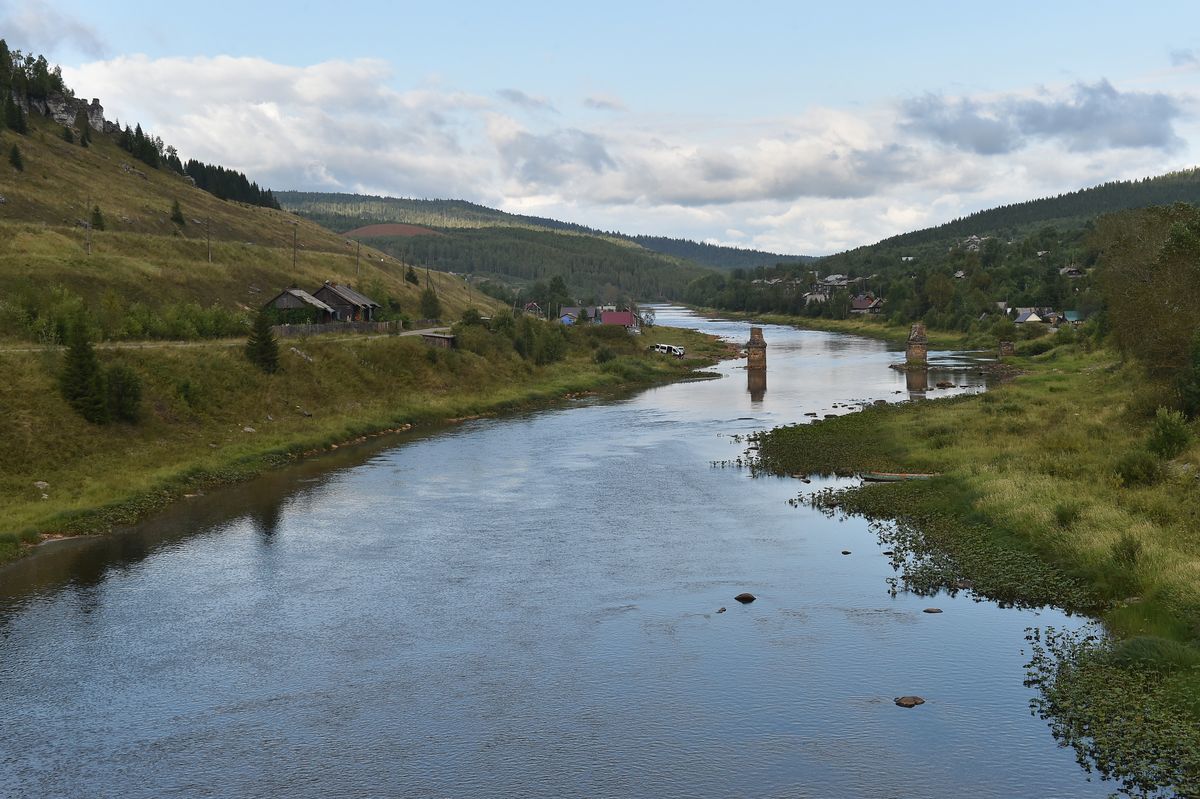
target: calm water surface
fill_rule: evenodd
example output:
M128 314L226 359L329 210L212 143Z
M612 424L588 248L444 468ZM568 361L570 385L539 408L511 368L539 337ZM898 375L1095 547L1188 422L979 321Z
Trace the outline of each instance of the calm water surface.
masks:
M1058 612L1003 609L968 598L888 596L889 563L863 521L830 519L786 501L813 486L711 466L743 452L731 436L806 418L804 412L842 413L854 402L909 399L905 376L886 367L899 356L872 340L767 326L769 377L751 396L740 362L722 364L720 379L671 385L619 401L591 401L523 416L484 420L302 466L185 503L123 537L63 545L0 574L0 796L7 797L738 797L1085 797L1106 795L1029 713L1023 680L1023 631L1028 625L1078 625ZM749 327L663 308L659 323L687 324L745 342ZM981 390L981 377L950 370L933 375L967 387L930 393ZM893 697L914 692L928 701L912 711L895 707ZM743 607L731 598L746 589L761 599Z

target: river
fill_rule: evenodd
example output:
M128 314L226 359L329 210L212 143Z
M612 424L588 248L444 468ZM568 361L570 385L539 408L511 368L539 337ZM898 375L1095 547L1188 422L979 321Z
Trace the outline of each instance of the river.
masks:
M0 572L0 797L1105 797L1028 708L1031 691L1023 686L1024 630L1032 625L1079 626L1056 610L1005 609L961 594L928 598L888 594L891 565L863 520L830 518L786 501L835 481L750 476L746 470L713 466L743 453L735 436L876 400L910 400L904 374L887 367L901 356L875 340L766 325L768 385L748 391L744 361L721 363L718 378L662 386L622 399L585 399L560 408L467 423L337 454L190 500L120 536L66 543ZM687 325L744 343L749 324L705 319L663 306L658 323ZM968 371L934 371L957 385L928 396L983 390L982 377ZM918 693L927 703L905 710L892 700ZM760 597L747 606L732 600L742 590ZM956 367L965 361L939 353L938 363Z

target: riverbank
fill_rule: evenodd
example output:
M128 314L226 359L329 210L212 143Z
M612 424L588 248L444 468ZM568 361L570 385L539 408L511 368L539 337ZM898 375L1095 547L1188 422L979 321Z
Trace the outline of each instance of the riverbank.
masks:
M1174 459L1158 460L1146 452L1161 391L1110 353L1065 344L1035 357L1015 359L1026 374L983 395L868 408L860 413L772 430L759 436L756 468L783 474L891 472L934 473L935 479L858 487L812 498L820 506L895 522L896 553L906 587L921 592L968 587L984 597L1011 604L1054 605L1098 615L1111 636L1105 641L1036 640L1031 679L1043 691L1037 708L1049 718L1056 733L1087 762L1128 789L1154 784L1191 796L1200 790L1200 633L1200 481L1200 448L1195 441ZM1138 707L1135 719L1113 711Z
M0 387L0 432L8 453L0 464L0 504L6 509L0 536L0 563L14 559L45 539L99 533L136 520L173 501L213 485L245 480L270 468L362 438L421 425L535 406L588 392L645 386L682 378L731 354L726 346L694 331L655 327L651 336L629 337L586 331L571 332L565 359L540 367L516 355L507 339L480 339L481 352L433 349L410 337L281 341L281 370L270 376L252 367L239 349L223 346L99 351L104 365L122 364L135 370L143 382L142 418L137 424L90 425L73 412L60 396L56 381L61 355L54 351L0 353L6 379ZM644 351L649 339L684 346L689 357L679 360Z
M879 316L867 315L857 315L844 319L834 319L776 314L759 314L690 306L695 312L722 318L753 321L765 324L775 324L805 329L856 335L897 344L906 343L910 330L910 324L895 324ZM933 329L927 331L928 344L935 349L957 350L972 349L994 349L995 341L990 337L983 338L960 332Z

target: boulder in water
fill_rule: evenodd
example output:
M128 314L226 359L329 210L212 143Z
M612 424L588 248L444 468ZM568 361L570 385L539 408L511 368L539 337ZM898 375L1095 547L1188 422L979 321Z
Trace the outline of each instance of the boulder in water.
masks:
M909 695L898 697L894 700L896 705L906 708L912 708L919 705L924 704L925 700L919 696Z
M743 592L734 597L735 600L743 604L748 604L753 602L757 599L752 593Z

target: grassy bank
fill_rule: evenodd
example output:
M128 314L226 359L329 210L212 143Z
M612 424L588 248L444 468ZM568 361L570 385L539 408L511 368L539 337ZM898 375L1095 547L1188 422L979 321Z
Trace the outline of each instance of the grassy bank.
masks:
M911 327L906 324L892 323L880 316L856 315L846 319L832 319L774 314L758 314L728 311L710 308L694 308L697 312L726 318L756 321L805 329L850 334L902 344L906 341ZM981 337L955 331L929 330L927 336L931 347L937 349L994 349L997 343L992 336Z
M484 352L434 350L412 337L365 337L355 340L290 339L281 342L281 371L269 376L249 364L238 347L208 346L97 351L104 365L127 364L143 379L143 418L136 424L91 425L78 416L60 396L56 382L62 356L58 351L0 352L0 366L7 377L0 385L0 435L6 443L6 457L0 460L0 504L5 510L0 537L0 562L13 558L48 534L100 533L119 523L128 523L178 497L211 484L244 479L270 467L357 437L398 427L515 409L586 391L644 385L679 378L722 357L723 346L695 332L655 327L654 340L684 345L690 356L682 361L644 352L644 342L619 330L570 331L565 359L541 367L516 355L508 338L480 331L474 338Z
M1088 352L1065 344L1017 362L1028 374L983 395L870 408L860 413L762 434L758 467L781 473L923 472L940 475L928 481L872 485L814 499L818 504L897 522L898 558L906 558L904 578L915 591L964 586L998 601L1036 605L1051 604L1098 614L1112 635L1106 641L1040 641L1033 679L1043 689L1041 709L1086 763L1119 780L1134 795L1147 784L1170 786L1182 796L1200 792L1200 515L1200 447L1194 441L1175 458L1163 461L1147 452L1159 390L1107 352Z

